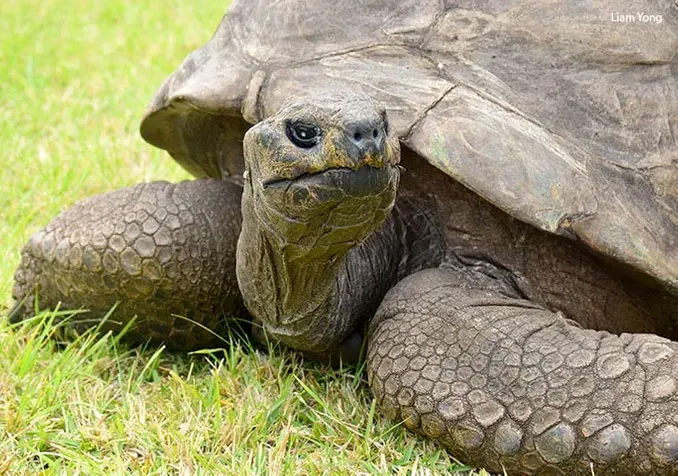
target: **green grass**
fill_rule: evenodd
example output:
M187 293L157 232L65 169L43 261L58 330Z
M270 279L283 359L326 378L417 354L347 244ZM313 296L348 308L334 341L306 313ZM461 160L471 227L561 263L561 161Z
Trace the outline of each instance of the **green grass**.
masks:
M45 313L31 323L12 330L4 318L0 324L0 474L119 474L129 472L144 474L313 474L394 473L411 474L446 473L458 468L443 450L378 417L362 374L355 370L333 370L300 361L293 353L277 350L262 353L237 340L227 350L187 355L170 353L158 348L128 348L115 337L86 335L63 346L54 339L54 313ZM225 9L224 2L190 2L174 0L151 0L142 2L67 0L0 2L0 292L0 316L4 316L11 302L12 277L23 241L62 210L85 197L147 180L189 178L166 154L145 144L138 135L138 123L154 91L186 54L208 40Z

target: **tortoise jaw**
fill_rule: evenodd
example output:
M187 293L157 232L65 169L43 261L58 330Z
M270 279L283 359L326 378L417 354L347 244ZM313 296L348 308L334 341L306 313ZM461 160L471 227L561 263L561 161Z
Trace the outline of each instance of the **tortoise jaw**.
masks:
M330 247L334 255L342 255L378 228L394 205L401 172L396 165L379 168L364 166L357 170L346 168L333 168L315 173L304 173L293 179L281 179L245 188L243 198L243 216L247 215L244 208L253 207L252 226L262 230L270 230L281 242L281 247L293 244L300 250L317 254L318 250L312 251L320 239Z
M374 194L379 194L388 189L396 190L399 180L399 170L398 166L388 165L379 168L366 165L356 170L346 167L334 167L316 172L304 172L292 178L280 178L268 180L262 183L265 194L278 195L281 191L286 194L294 194L297 198L302 199L306 196L313 196L318 201L332 200L333 198L364 197Z

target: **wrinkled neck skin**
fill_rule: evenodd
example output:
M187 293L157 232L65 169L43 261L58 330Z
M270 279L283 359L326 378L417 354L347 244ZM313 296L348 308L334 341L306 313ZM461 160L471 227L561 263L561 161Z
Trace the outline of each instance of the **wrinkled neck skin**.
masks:
M245 187L242 204L243 224L237 251L237 270L240 287L247 307L257 321L262 321L268 335L292 348L322 355L340 345L372 317L386 292L401 278L417 270L439 265L444 248L444 236L430 199L401 194L390 212L370 209L370 201L375 202L375 197L363 197L364 203L342 203L347 210L345 215L334 209L332 217L345 217L347 223L359 222L373 212L377 220L373 227L376 231L361 234L357 230L349 240L345 227L334 228L338 223L328 224L327 214L320 214L313 224L300 226L290 221L283 226L272 226L265 216L268 212L260 201L252 199L252 191Z

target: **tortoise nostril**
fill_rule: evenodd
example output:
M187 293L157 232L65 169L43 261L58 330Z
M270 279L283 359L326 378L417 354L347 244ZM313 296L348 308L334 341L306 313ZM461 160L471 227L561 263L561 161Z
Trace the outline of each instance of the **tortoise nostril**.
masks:
M378 154L383 152L384 140L385 136L382 124L380 120L368 119L361 119L346 125L346 139L352 146L357 148L356 152L360 154L370 153L371 154Z

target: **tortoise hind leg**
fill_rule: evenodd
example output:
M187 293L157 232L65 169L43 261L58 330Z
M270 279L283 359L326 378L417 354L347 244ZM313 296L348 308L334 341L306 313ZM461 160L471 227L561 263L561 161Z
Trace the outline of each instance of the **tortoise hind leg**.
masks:
M218 343L214 335L203 328L219 333L223 331L225 315L244 315L244 310L235 275L235 251L241 224L240 203L241 187L225 181L202 179L174 184L166 182L145 183L96 196L75 205L58 216L47 227L33 235L23 248L21 264L15 274L13 297L17 302L12 313L12 320L16 321L33 314L36 292L41 310L53 308L60 302L62 309L89 309L87 313L77 315L73 323L76 330L95 325L117 303L116 310L103 329L118 329L137 316L134 327L126 335L132 341L162 341L172 348L187 349Z
M678 343L649 334L613 334L578 328L560 315L530 302L484 288L459 271L431 269L408 276L388 293L370 326L368 337L368 378L381 409L391 418L405 421L406 426L440 442L464 461L501 473L505 467L509 474L591 474L591 465L597 474L676 474L678 463Z

